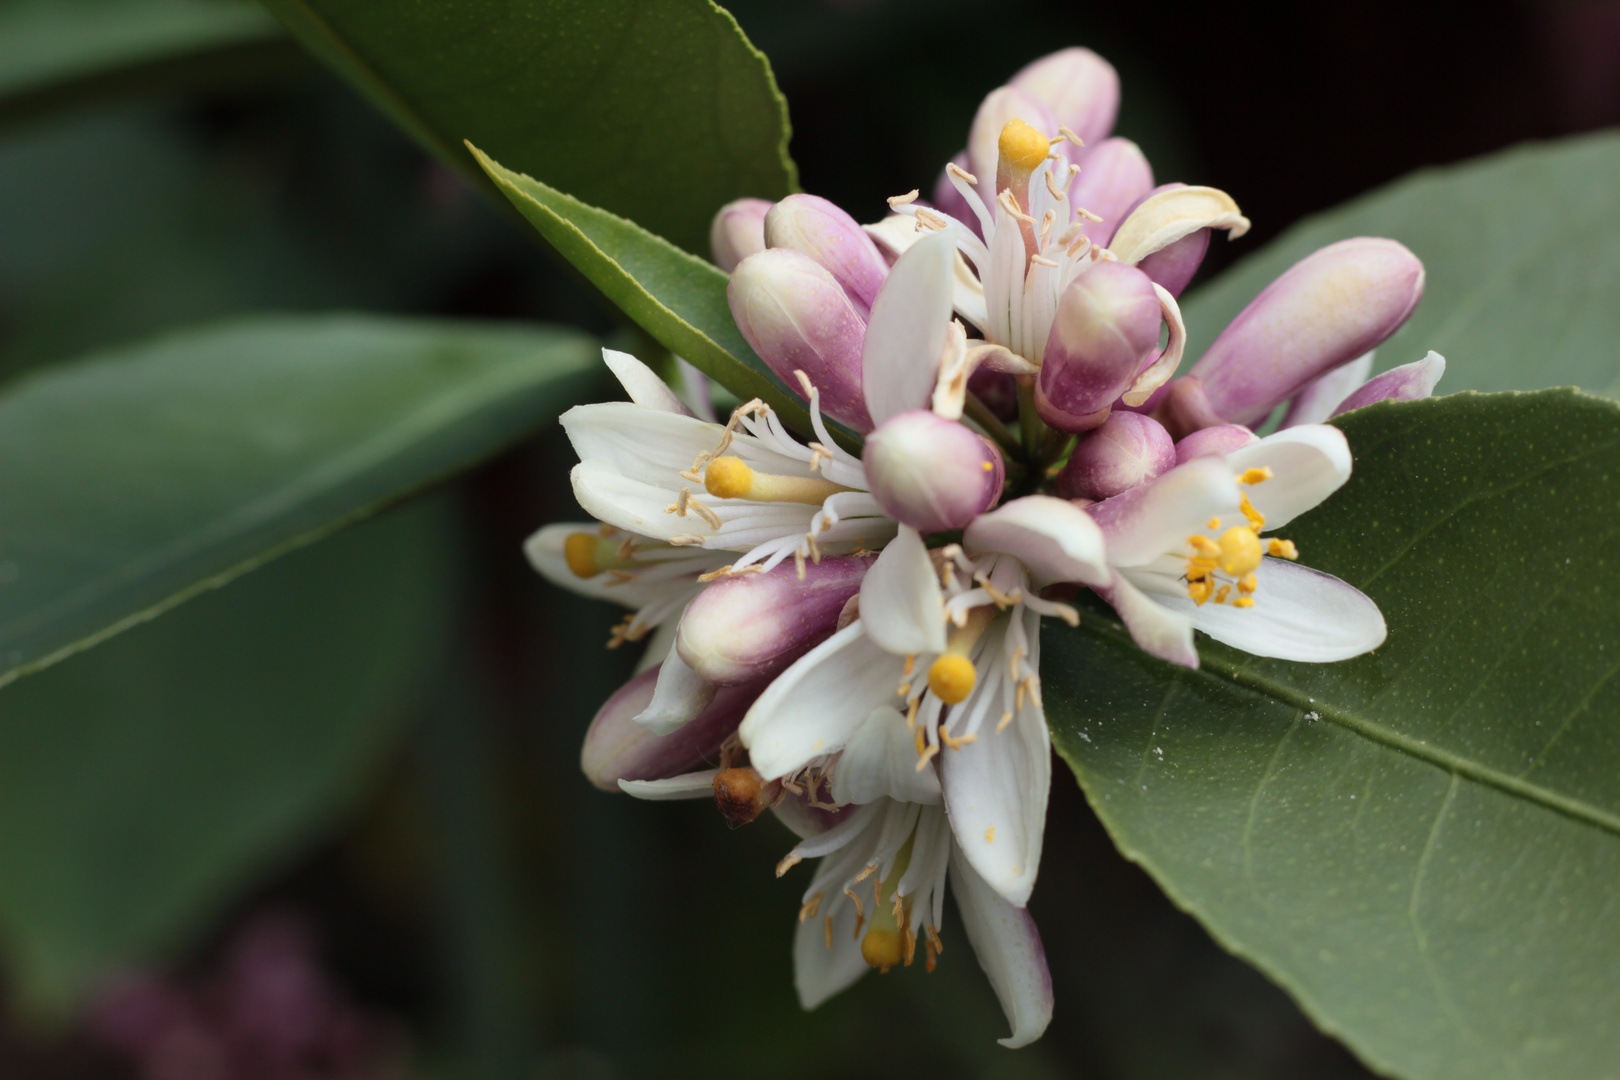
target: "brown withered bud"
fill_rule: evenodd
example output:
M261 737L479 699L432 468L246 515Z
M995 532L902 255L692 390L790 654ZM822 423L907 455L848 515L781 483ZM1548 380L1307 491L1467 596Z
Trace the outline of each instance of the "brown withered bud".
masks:
M713 785L717 806L730 825L734 828L751 822L780 796L782 788L780 780L765 781L754 768L745 766L723 769L716 774Z

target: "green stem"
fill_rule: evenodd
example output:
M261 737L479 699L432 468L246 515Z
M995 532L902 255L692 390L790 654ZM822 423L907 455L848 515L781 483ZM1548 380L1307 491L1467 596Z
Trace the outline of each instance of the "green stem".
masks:
M1017 438L1009 428L975 395L968 393L964 402L964 413L979 426L1010 455L1017 455L1022 451Z
M1048 426L1039 417L1036 409L1033 377L1020 375L1017 379L1017 391L1019 406L1019 421L1025 458L1032 462L1039 462Z

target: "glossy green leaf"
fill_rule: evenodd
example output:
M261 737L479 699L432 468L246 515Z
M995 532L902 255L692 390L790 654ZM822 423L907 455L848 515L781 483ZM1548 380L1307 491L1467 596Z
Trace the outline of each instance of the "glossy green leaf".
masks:
M1194 361L1221 330L1269 281L1315 248L1354 235L1393 237L1409 247L1426 263L1426 295L1407 324L1377 352L1378 370L1412 362L1433 348L1449 360L1440 392L1513 390L1572 385L1611 397L1620 396L1620 185L1620 134L1612 132L1531 145L1460 165L1422 171L1301 223L1188 298L1183 308L1189 334L1187 357Z
M10 121L97 96L117 96L145 86L240 78L290 56L282 29L257 6L242 0L0 0L0 122Z
M783 387L738 331L726 298L727 275L714 265L682 251L630 221L585 204L530 177L510 171L475 147L471 152L505 196L542 235L615 304L665 347L680 355L743 399L758 396L800 430L808 430L808 415L803 405Z
M349 316L259 318L177 335L23 377L0 400L0 683L49 664L461 468L536 429L583 391L598 369L595 343L583 335L555 330Z
M1620 410L1611 403L1566 390L1379 405L1341 418L1356 459L1352 480L1326 504L1288 526L1307 564L1342 577L1371 595L1388 619L1389 641L1372 654L1341 664L1307 665L1259 659L1204 641L1200 672L1170 667L1139 652L1110 615L1088 615L1079 631L1050 631L1043 642L1043 681L1055 742L1118 844L1224 944L1280 981L1319 1024L1381 1071L1408 1078L1610 1078L1620 1066L1620 935L1614 930L1620 884Z
M358 795L399 726L413 715L448 637L448 587L455 558L446 506L431 501L398 510L289 557L79 657L0 690L0 941L10 976L34 1006L60 1010L119 967L151 960L192 943L225 904L326 826Z
M461 0L456 4L377 0L263 0L315 54L345 76L421 143L475 179L483 179L462 145L469 140L518 170L637 222L689 251L706 252L709 222L720 205L742 196L779 198L795 188L796 174L787 152L788 114L765 57L751 46L731 15L707 0Z

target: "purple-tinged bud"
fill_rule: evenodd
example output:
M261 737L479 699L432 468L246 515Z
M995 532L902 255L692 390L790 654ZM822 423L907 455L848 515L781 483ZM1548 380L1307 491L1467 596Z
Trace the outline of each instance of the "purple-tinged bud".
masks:
M788 248L772 248L747 257L735 268L727 288L727 300L740 332L773 372L791 389L799 386L794 371L803 370L819 390L821 411L863 432L872 428L862 389L861 359L867 325L832 274L808 256Z
M1001 420L1009 422L1018 418L1017 382L1013 375L981 366L975 369L969 377L968 392L980 400L991 413Z
M655 735L633 720L651 703L659 669L655 666L631 679L602 706L591 723L581 751L581 768L589 781L603 790L618 791L617 781L659 779L687 772L716 757L722 743L736 731L745 713L763 688L761 684L722 688L702 714L669 735Z
M1190 372L1201 379L1211 407L1227 421L1249 425L1262 421L1277 405L1326 372L1369 351L1392 335L1412 312L1424 290L1424 269L1419 259L1394 240L1361 237L1332 244L1303 259L1270 284L1230 323Z
M1106 138L1113 127L1120 100L1119 76L1110 64L1091 50L1077 47L1062 50L1032 62L1017 73L1008 84L1032 95L1046 104L1058 122L1068 127L1089 146Z
M1189 375L1172 380L1155 414L1173 436L1178 440L1205 428L1225 425L1226 421L1209 404L1201 380Z
M960 423L921 409L899 413L874 430L866 439L862 457L870 493L891 517L924 533L964 528L1000 498L1006 467L997 447Z
M729 274L745 258L765 249L765 218L772 205L768 200L753 198L742 198L727 204L716 214L711 225L710 240L713 262Z
M1155 186L1151 166L1138 146L1128 139L1116 137L1104 140L1088 151L1082 169L1073 182L1069 193L1070 205L1102 218L1101 223L1088 221L1083 229L1095 244L1106 246L1132 207L1151 192Z
M1179 465L1197 457L1210 456L1223 456L1258 441L1258 437L1248 428L1238 425L1217 425L1198 430L1175 443L1175 463Z
M1431 351L1421 360L1392 369L1372 378L1347 397L1331 414L1335 416L1382 401L1412 401L1428 398L1444 373L1446 362L1438 353Z
M1131 384L1157 346L1162 317L1160 303L1150 280L1140 270L1119 263L1101 262L1074 279L1060 296L1036 386L1036 405L1041 418L1056 429L1073 432L1088 430L1106 421L1111 406Z
M775 204L765 217L764 234L766 247L792 249L808 256L828 270L841 286L863 316L869 314L873 300L888 274L888 265L875 244L852 217L828 200L810 194L794 194Z
M690 603L679 625L675 647L681 659L705 680L725 686L744 683L775 675L833 631L846 601L859 592L860 583L875 556L842 556L806 563L802 581L793 562L785 562L767 573L737 575L710 584Z
M1101 501L1152 480L1177 464L1175 443L1162 425L1144 415L1124 411L1113 413L1101 426L1081 436L1067 464L1057 478L1057 493L1066 499L1083 498Z
M1164 288L1174 297L1178 297L1194 277L1202 262L1209 246L1211 230L1204 227L1143 258L1137 265L1152 280Z

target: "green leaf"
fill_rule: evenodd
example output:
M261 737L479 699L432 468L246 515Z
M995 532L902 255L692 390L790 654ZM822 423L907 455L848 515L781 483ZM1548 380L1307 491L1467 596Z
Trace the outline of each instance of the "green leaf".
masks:
M469 148L494 183L541 235L633 320L668 349L677 353L741 398L761 397L791 425L808 431L810 422L804 405L786 390L737 330L726 297L727 275L714 265L682 251L630 221L585 204L530 177L509 171L476 147Z
M366 514L491 453L549 420L596 376L596 345L584 335L554 330L348 316L259 318L181 334L23 377L0 398L0 542L0 684L47 665Z
M280 864L351 805L423 691L447 639L449 570L456 558L446 506L431 501L402 509L307 549L65 664L0 690L0 933L9 972L34 1008L60 1013L113 969L161 958L211 930L209 922L246 887Z
M290 55L282 29L257 6L236 0L3 0L0 4L0 124L93 98L123 96L132 90L158 85L186 85L243 77L285 62Z
M1389 641L1373 653L1342 664L1308 665L1261 659L1205 641L1198 673L1146 658L1108 615L1088 616L1079 631L1048 633L1042 673L1054 740L1117 843L1226 946L1280 981L1316 1021L1381 1071L1412 1078L1614 1078L1620 1052L1620 936L1613 932L1620 856L1620 407L1567 390L1378 405L1341 418L1356 459L1352 480L1326 504L1288 527L1306 563L1357 585L1378 603L1389 624Z
M263 0L317 56L341 73L422 144L475 180L483 180L462 143L476 143L521 171L643 225L689 251L706 252L709 223L719 206L743 195L778 199L795 188L796 174L787 150L789 131L786 108L764 56L749 43L731 15L707 0L460 0L456 3L424 3L401 0Z
M1377 352L1378 371L1419 359L1432 347L1449 360L1440 392L1513 390L1570 385L1620 398L1620 304L1620 183L1620 134L1612 132L1527 146L1461 165L1422 171L1301 223L1191 296L1183 307L1189 333L1187 356L1194 361L1227 323L1272 279L1315 248L1354 235L1393 237L1410 247L1426 264L1426 294L1408 323Z

